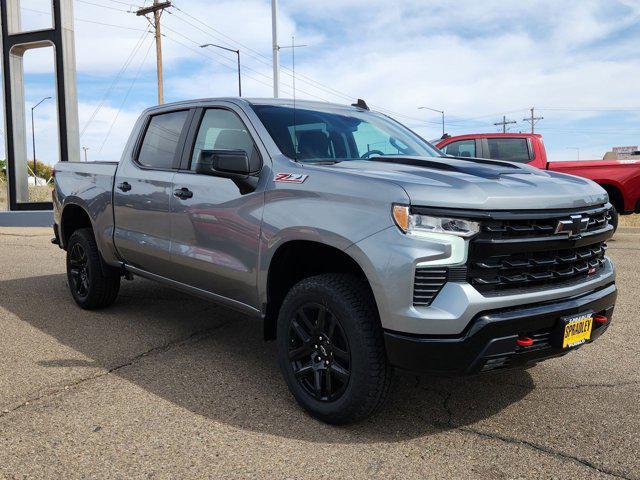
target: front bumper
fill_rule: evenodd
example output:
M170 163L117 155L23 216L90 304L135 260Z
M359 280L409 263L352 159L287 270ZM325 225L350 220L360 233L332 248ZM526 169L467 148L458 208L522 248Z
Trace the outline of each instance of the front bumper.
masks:
M605 315L609 320L606 324L594 324L589 344L601 336L610 324L617 292L614 283L594 291L565 299L497 310L485 311L477 314L461 335L409 335L388 330L384 334L387 356L392 365L400 369L425 373L449 375L464 375L502 368L524 366L549 358L563 355L574 349L563 350L558 341L560 334L558 330L561 317L588 312ZM519 347L515 341L522 335L532 337L535 341L531 347Z

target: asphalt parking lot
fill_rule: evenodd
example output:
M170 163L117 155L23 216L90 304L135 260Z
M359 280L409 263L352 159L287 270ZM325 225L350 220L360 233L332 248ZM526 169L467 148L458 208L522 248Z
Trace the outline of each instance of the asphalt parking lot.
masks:
M258 323L227 310L140 279L124 283L116 305L100 312L84 312L75 306L66 287L63 252L50 244L50 230L0 228L0 478L557 478L640 478L640 316L640 230L621 231L608 246L618 269L619 296L613 325L601 340L562 358L551 360L525 371L507 371L467 379L399 378L386 411L360 425L338 428L321 424L307 416L295 404L277 370L274 343L263 343Z

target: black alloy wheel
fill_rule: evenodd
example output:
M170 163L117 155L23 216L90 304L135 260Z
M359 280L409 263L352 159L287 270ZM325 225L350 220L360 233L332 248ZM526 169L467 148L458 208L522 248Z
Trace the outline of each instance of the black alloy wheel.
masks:
M92 231L88 228L80 228L72 233L67 244L67 257L66 261L67 271L67 280L73 299L81 308L88 309L102 308L112 304L115 300L119 292L121 271L116 268L110 267L103 262Z
M89 293L90 283L88 269L88 256L83 246L79 243L74 243L69 253L69 263L70 265L69 276L71 280L71 287L76 295L80 298L86 298Z
M298 309L291 321L289 331L289 360L296 379L303 390L317 400L327 402L335 401L342 396L349 382L351 362L350 350L347 338L338 318L324 305L316 303L307 303Z

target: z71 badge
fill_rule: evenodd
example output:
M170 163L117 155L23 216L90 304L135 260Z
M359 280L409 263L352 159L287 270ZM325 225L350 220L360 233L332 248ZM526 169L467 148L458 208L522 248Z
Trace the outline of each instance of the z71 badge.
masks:
M291 183L303 183L308 177L308 175L304 174L279 173L275 175L274 182Z

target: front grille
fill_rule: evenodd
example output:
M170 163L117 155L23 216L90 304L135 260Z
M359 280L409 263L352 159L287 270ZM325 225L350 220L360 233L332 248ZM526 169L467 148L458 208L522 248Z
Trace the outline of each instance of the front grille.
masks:
M609 225L609 211L606 206L579 211L555 212L502 212L488 213L487 217L480 220L480 233L470 241L467 281L485 295L513 294L517 291L558 287L583 281L603 268L605 261L606 240L612 235L612 229ZM572 215L589 220L579 233L569 234L556 234L557 225L561 220L570 219Z
M543 218L516 218L500 220L488 220L482 223L482 232L489 234L493 238L500 239L521 238L534 236L536 237L554 234L559 220L568 217L572 213L562 216L554 216ZM608 209L604 208L600 208L589 212L584 212L590 217L584 234L605 228L611 218Z
M541 287L564 283L570 283L577 279L583 279L597 272L604 264L604 253L607 246L601 242L589 247L543 252L518 253L501 256L494 256L470 263L469 274L472 283L480 292L508 290L537 286Z

